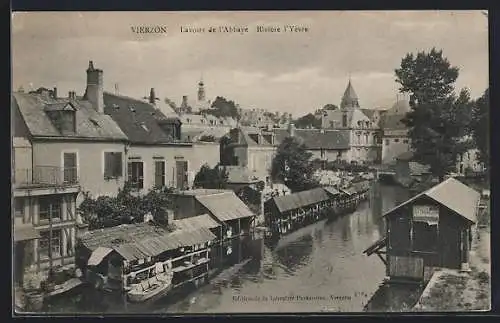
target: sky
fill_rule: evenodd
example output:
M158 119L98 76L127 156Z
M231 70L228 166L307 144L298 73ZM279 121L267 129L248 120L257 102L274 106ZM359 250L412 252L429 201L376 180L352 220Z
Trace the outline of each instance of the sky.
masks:
M120 94L133 97L144 97L152 87L159 98L167 97L179 104L183 95L195 99L199 80L203 78L208 99L223 96L236 102L243 108L260 108L272 111L288 112L298 116L311 112L329 103L338 105L350 77L362 108L390 107L396 100L398 89L394 73L405 54L431 50L432 46L441 49L452 65L461 68L455 89L468 88L472 97L479 97L488 86L488 21L482 11L296 11L276 12L45 12L14 13L12 20L12 64L13 88L35 89L42 86L49 88L57 87L59 96L73 90L80 94L84 93L88 63L92 59L95 67L104 70L104 89L113 92L117 83ZM223 26L248 27L249 33L180 33L181 27L198 27ZM307 33L256 33L256 26L280 26L291 24L308 27ZM166 26L167 34L136 34L131 31L131 26Z

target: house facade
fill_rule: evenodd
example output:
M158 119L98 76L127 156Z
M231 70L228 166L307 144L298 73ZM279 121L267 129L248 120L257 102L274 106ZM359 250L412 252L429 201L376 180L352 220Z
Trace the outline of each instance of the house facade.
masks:
M394 163L396 157L406 152L411 151L411 142L408 133L408 128L402 121L405 117L406 113L410 112L410 107L408 101L404 100L400 100L395 103L392 108L386 111L381 118L380 125L382 132L382 163L387 164Z
M127 180L142 194L155 187L173 187L179 189L186 189L192 187L196 172L206 163L213 167L219 162L219 142L189 142L182 140L182 134L181 130L182 124L178 117L166 116L157 107L154 89L152 89L148 102L137 99L105 92L104 95L105 111L118 125L127 136L130 143L127 149Z
M287 137L291 136L297 138L300 142L304 144L308 152L312 154L311 160L318 159L324 161L337 161L342 160L351 162L352 158L352 151L350 145L351 135L349 131L345 130L310 129L296 129L294 124L290 123L288 129L272 129L276 136L275 143L276 147Z
M246 168L251 175L265 181L269 175L276 150L275 143L275 136L273 132L269 132L264 130L252 127L239 127L231 130L226 142L221 145L221 160L224 166L238 166Z
M11 205L14 242L13 263L15 284L23 286L26 278L35 273L41 273L47 277L49 269L74 263L74 254L78 220L76 210L76 198L80 191L79 178L58 167L37 167L33 168L31 143L27 139L20 137L13 137L12 194L13 200Z

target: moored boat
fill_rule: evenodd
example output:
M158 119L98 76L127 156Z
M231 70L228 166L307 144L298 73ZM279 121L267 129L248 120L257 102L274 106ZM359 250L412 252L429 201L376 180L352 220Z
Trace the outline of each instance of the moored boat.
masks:
M165 295L172 287L172 280L173 274L171 270L171 266L164 265L161 263L157 263L156 267L154 268L148 273L149 275L146 279L134 281L132 277L132 284L130 284L130 289L127 293L127 297L129 301L134 303L143 302Z

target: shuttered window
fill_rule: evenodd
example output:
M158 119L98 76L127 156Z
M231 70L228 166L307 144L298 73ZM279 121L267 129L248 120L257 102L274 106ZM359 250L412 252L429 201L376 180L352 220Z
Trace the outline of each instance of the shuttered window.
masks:
M155 161L155 187L164 187L165 185L165 161L161 160L163 161Z
M122 153L120 152L105 152L104 155L104 177L105 179L114 178L118 178L123 176L122 163Z

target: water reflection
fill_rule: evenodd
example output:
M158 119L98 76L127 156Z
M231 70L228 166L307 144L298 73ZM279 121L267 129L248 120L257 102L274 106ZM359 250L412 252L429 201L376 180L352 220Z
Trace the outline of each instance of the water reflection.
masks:
M250 255L255 259L247 264L241 273L226 283L218 285L209 285L161 300L149 308L127 309L120 312L135 311L146 313L220 313L243 312L308 312L331 311L357 312L362 311L372 295L376 293L380 283L385 276L385 265L376 257L368 257L361 252L385 233L382 214L399 203L403 202L407 193L398 188L375 184L369 201L362 203L355 213L330 221L321 221L299 230L283 238L271 247L263 246L262 241L257 242L247 249L234 246L235 254L231 261L236 262L243 256ZM110 306L105 306L100 292L90 291L75 298L69 298L57 304L58 310L72 313L83 312L97 312L104 313L112 310ZM325 298L312 301L284 301L280 302L264 301L242 302L234 300L233 296L261 297L266 296L286 296L295 295ZM331 300L331 295L346 298L342 300ZM383 297L404 299L404 295Z

